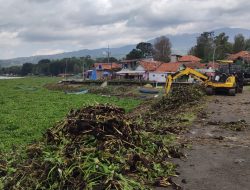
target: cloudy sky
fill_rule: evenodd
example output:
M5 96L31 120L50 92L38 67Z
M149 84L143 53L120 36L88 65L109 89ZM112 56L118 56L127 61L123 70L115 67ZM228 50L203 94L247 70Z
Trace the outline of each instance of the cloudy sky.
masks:
M103 47L107 47L108 43L111 47L117 47L129 44L135 44L141 41L148 40L161 35L201 32L206 30L210 30L223 27L237 27L250 29L250 0L0 0L0 59L43 54L50 54L76 50L87 48L92 49Z

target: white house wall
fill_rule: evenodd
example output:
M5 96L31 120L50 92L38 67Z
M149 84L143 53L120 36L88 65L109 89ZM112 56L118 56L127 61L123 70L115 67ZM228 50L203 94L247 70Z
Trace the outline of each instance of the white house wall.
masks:
M211 73L215 72L215 70L211 68L207 69L196 69L197 71L204 74L205 73Z
M140 65L138 65L135 70L136 71L145 71L145 69Z
M168 74L166 73L155 73L151 72L150 74L149 72L149 81L161 82L165 83L163 82L166 82L166 78Z

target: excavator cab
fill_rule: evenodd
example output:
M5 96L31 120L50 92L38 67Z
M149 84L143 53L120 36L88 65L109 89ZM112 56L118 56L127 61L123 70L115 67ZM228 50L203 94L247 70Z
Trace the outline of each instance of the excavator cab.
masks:
M217 60L217 61L219 64L219 69L218 74L221 75L225 76L230 80L228 81L220 81L223 82L229 83L231 81L235 83L235 89L235 93L241 93L243 92L244 78L244 73L241 67L242 66L237 65L231 60ZM231 90L232 93L234 90Z
M212 81L215 82L226 82L226 81L228 77L229 76L225 73L220 73L222 74L216 73L218 74L214 74L216 75L212 77Z

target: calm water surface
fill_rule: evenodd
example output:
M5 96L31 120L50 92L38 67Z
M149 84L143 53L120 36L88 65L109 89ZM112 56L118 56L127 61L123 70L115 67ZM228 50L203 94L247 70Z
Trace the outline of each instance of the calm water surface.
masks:
M24 78L22 77L12 77L0 76L0 80L3 79L15 79Z

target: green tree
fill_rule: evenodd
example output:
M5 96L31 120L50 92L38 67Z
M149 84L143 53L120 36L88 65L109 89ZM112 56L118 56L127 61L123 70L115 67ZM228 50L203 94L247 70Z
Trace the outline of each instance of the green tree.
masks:
M154 45L154 59L158 61L169 62L170 60L171 50L171 46L172 46L170 41L169 38L165 37L166 36L162 36L158 38L156 38Z
M38 62L38 64L26 63L21 67L13 66L14 67L4 68L0 69L0 73L5 74L18 74L25 75L29 74L42 75L51 75L55 76L66 71L68 73L74 74L81 73L83 70L83 65L84 63L85 70L93 68L94 62L94 60L89 56L85 56L87 57L76 58L76 57L60 59L61 60L53 60L43 59Z
M48 59L42 59L42 61L41 59L35 67L34 70L33 74L34 73L40 75L49 75L51 74L50 69L50 65L51 61Z
M10 67L0 68L0 74L8 74L17 75L21 75L21 72L22 66L12 66Z
M227 56L227 54L232 53L232 45L229 41L228 43L229 37L230 36L228 36L224 33L220 33L219 35L214 38L214 43L215 47L213 48L216 48L214 54L215 52L215 59L225 59Z
M88 55L84 57L79 58L83 61L83 62L85 69L92 69L94 66L95 61L92 59L90 55Z
M33 66L35 66L31 63L24 63L21 69L21 75L25 76L26 75L31 74L33 70Z
M233 53L237 53L241 51L245 50L245 39L243 35L241 34L239 34L235 36L234 41L233 49Z
M55 76L61 73L64 73L65 69L65 64L60 60L54 60L51 62L50 69L50 73Z
M97 58L96 61L98 63L106 63L111 62L109 63L114 62L118 62L118 60L114 57L108 57L110 58L104 57L99 57L101 58Z
M141 50L141 51L143 55L143 57L152 56L153 54L153 47L151 43L143 42L139 42L141 43L137 44L136 49Z
M246 50L250 51L250 38L246 40L245 43L245 50Z
M197 39L197 45L195 47L195 56L199 57L200 58L205 62L207 62L213 59L214 41L213 43L214 32L203 32Z
M133 50L129 52L126 56L126 59L130 60L133 59L138 59L143 58L143 54L141 50L135 49L133 49Z
M196 55L196 46L193 47L192 46L188 52L188 55Z

